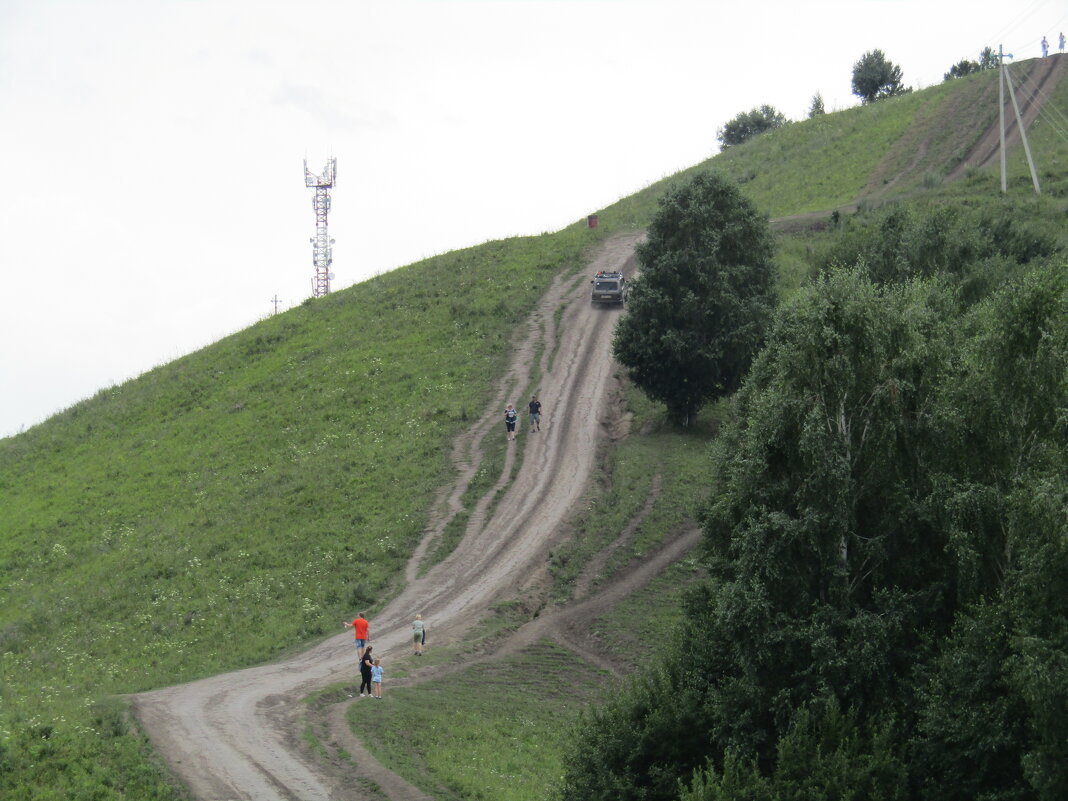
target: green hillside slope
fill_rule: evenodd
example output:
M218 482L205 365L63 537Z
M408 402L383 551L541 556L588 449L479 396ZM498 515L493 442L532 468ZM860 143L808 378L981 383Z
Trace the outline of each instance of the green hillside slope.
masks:
M577 224L557 233L490 243L414 264L270 318L209 347L99 394L0 445L0 797L13 799L180 798L111 697L260 662L332 633L355 607L380 605L396 587L405 560L424 530L433 494L449 478L448 449L451 438L484 409L492 379L509 359L509 330L528 313L556 273L581 270L586 249L611 233L645 227L665 186L693 170L658 182L602 211L597 230ZM898 193L917 193L934 203L988 203L994 177L984 173L945 187L937 179L954 167L994 110L983 110L995 76L980 75L892 100L790 125L692 168L723 170L763 209L777 217L887 201ZM1068 147L1045 126L1035 135L1048 196L1033 205L1047 221L1064 214L1058 199L1068 192ZM780 258L786 290L802 282L816 234L804 230L783 243ZM1023 177L1022 156L1013 155L1014 190ZM1068 108L1068 81L1055 94L1060 108Z

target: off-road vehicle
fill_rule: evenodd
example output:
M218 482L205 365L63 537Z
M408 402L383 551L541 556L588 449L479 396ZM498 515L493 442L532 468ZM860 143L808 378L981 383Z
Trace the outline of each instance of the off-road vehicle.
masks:
M595 305L602 304L624 304L627 298L627 289L626 280L622 271L599 271L591 281L591 304Z

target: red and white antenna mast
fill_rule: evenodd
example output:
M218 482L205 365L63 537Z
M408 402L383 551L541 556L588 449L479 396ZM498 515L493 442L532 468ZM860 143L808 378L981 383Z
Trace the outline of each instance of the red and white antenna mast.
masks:
M332 246L335 241L328 236L327 219L331 201L329 191L334 186L336 178L336 157L328 161L321 175L312 174L308 169L306 158L304 162L304 169L306 186L315 189L313 204L316 216L316 236L309 240L313 247L313 262L315 269L315 275L313 279L313 297L322 297L330 292L330 281L334 277L329 268L332 263Z

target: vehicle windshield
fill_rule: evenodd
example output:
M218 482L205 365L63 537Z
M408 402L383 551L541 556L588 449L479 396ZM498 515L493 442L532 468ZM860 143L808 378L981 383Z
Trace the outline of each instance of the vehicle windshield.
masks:
M618 282L614 281L597 281L595 284L595 289L599 291L618 291Z

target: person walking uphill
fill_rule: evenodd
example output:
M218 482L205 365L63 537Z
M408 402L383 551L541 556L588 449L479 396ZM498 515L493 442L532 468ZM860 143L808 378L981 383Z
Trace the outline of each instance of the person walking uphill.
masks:
M509 403L506 408L505 413L505 421L507 437L509 441L515 440L515 431L518 414L517 410Z
M528 411L530 426L530 432L540 431L541 408L541 404L536 395L533 395L528 406Z
M414 655L418 656L422 656L422 651L425 633L424 628L424 624L421 617L418 613L412 623Z
M369 623L365 618L363 611L351 622L344 622L345 628L353 628L355 636L355 643L358 659L362 658L370 640L369 629Z

